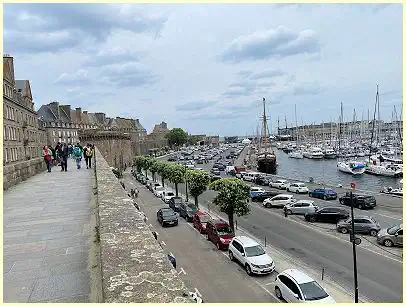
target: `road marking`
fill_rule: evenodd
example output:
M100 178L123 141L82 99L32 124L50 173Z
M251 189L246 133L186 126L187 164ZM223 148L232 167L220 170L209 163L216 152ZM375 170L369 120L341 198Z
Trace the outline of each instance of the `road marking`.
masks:
M378 213L372 212L369 213L377 215L392 219L402 221L402 219L400 218L401 219L393 217Z
M279 302L277 303L281 303L281 301L270 291L259 282L255 280L255 284L256 283L265 291L269 294L275 299Z
M322 231L315 227L307 225L307 224L294 220L291 218L285 218L285 220L296 223L308 228L312 229L321 233L328 236L344 242L349 244L353 244L351 242L342 238L329 234L326 232ZM360 245L358 245L358 247L376 254L377 255L382 256L386 258L397 262L403 264L403 262L394 258L393 258L381 253L379 253L368 248L366 248ZM259 206L255 206L258 208L272 214L282 217L283 216L276 213L266 209Z
M273 282L269 282L271 283L266 283L265 286L273 285L275 283Z
M180 268L180 272L179 270L178 275L180 275L182 273L186 275L187 274L183 268Z
M163 241L160 242L165 246L166 246L166 243Z
M202 297L202 295L197 288L194 288L196 293L201 297Z

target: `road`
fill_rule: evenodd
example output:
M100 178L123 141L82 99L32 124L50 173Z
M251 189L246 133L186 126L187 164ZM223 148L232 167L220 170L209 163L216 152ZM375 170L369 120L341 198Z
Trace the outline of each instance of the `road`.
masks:
M260 302L275 303L279 302L273 295L273 291L268 290L266 287L259 285L256 281L257 277L250 277L245 273L244 269L228 259L227 253L218 251L214 245L206 240L203 235L196 231L191 224L180 218L179 226L163 228L156 220L156 213L160 207L167 206L162 200L157 198L144 187L135 181L130 174L124 173L125 188L130 189L136 187L140 192L139 197L141 210L147 215L148 221L158 234L158 241L170 252L175 256L177 263L177 270L180 274L189 288L197 288L202 295L205 302L217 303L224 302ZM269 278L269 282L273 276L269 275L261 278Z
M321 270L324 266L327 274L339 284L351 291L353 287L353 261L351 245L348 240L348 236L338 236L329 233L323 228L318 228L292 218L284 218L280 212L270 209L264 209L257 204L253 204L249 215L244 217L236 218L239 225L257 237L265 237L273 246L302 261L309 266ZM390 257L374 251L368 248L368 244L364 241L361 246L357 248L358 276L360 294L375 302L402 302L402 259ZM383 226L399 223L398 216L394 216L387 212L385 216L377 209L373 211L362 211L361 215L373 213L378 222ZM211 203L215 192L207 191L199 197L199 203ZM325 202L316 200L318 205L323 206ZM206 164L201 168L209 168L212 164ZM178 190L184 192L183 184ZM339 205L333 201L328 205ZM216 208L211 204L212 209Z

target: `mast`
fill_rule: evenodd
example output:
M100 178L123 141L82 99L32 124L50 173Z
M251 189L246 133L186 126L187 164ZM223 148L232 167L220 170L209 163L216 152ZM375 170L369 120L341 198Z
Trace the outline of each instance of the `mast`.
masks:
M378 100L379 100L378 86L377 84L376 100L374 110L374 114L372 124L372 129L370 145L369 156L369 162L370 160L370 159L372 151L372 146L374 138L375 120L376 113L377 109ZM369 116L369 111L368 114Z
M278 127L278 131L279 141L280 139L280 130L279 119L279 115L278 117L278 121L277 119Z
M296 107L296 103L295 106L295 116L296 132L296 146L298 146L299 140L298 128L297 123L297 118Z
M267 122L266 117L265 102L265 98L263 98L263 127L264 131L263 129L264 141L264 146L266 150L267 147Z
M343 104L341 101L341 111L339 123L339 134L338 141L339 139L338 148L338 154L340 154L341 148L341 137L342 129L343 113Z

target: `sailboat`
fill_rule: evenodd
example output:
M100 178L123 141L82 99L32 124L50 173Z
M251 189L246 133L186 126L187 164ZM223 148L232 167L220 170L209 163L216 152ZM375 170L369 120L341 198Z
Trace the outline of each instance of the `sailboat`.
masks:
M299 148L298 147L299 137L297 123L296 107L296 103L295 105L295 112L296 130L296 149L288 153L288 156L291 158L302 159L304 158L303 154Z
M340 160L342 161L338 161L337 166L338 170L342 172L347 173L354 175L362 175L365 171L365 166L364 164L354 160ZM343 120L343 105L341 102L341 113L339 125L339 151L340 153L341 145L341 138L342 128L341 124Z
M268 142L268 138L267 133L268 130L267 123L265 107L265 98L263 98L263 126L262 137L259 149L258 148L257 163L257 167L258 171L269 174L275 174L277 166L276 160L276 156L274 152L270 152L270 146Z
M393 177L399 177L403 175L403 168L399 164L389 161L384 161L388 159L386 159L381 155L377 158L373 158L370 153L368 160L367 158L365 172L369 174L384 176ZM375 107L371 140L371 148L374 137L375 121L375 116L377 108L379 113L379 97L378 84L377 89Z

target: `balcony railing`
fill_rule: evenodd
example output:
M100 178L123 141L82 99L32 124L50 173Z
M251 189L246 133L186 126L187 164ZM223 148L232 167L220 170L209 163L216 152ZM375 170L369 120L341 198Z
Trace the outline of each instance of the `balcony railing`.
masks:
M26 137L23 141L23 145L26 147L28 145L29 141L28 137L27 139Z
M28 127L28 125L27 121L23 121L22 128L24 129Z

